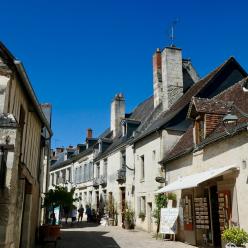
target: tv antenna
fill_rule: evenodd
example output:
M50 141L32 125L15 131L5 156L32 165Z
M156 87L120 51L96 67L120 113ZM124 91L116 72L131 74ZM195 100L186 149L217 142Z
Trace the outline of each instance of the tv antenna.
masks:
M177 24L179 21L179 20L177 17L176 20L175 20L171 23L170 30L170 38L171 42L170 46L173 47L176 45L174 44L175 38L175 28Z

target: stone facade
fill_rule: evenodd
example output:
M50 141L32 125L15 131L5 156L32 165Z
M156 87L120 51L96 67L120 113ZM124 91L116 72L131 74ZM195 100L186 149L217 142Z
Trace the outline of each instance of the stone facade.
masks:
M28 80L23 67L20 61L16 61L4 45L0 43L0 83L1 87L0 100L0 112L1 116L0 129L1 162L1 169L0 210L1 214L0 225L0 247L6 248L25 247L34 247L38 227L40 223L40 210L41 196L40 187L43 185L41 179L47 181L44 177L40 178L40 172L45 166L48 171L48 160L44 160L44 151L46 146L43 142L45 139L41 131L43 126L49 134L47 138L49 140L52 133L46 118L43 113ZM2 170L6 165L6 171Z

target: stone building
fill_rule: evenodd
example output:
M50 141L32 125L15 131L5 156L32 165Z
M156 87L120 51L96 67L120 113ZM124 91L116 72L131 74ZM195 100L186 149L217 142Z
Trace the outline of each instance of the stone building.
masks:
M135 211L135 227L151 232L156 230L152 213L155 207L155 197L154 192L164 185L161 180L164 176L163 168L159 162L165 158L167 153L174 147L191 125L190 121L186 118L192 97L207 97L212 98L248 75L233 57L230 58L206 76L200 79L190 60L182 59L182 50L175 47L167 47L161 51L158 48L153 57L153 95L141 103L130 113L126 113L124 96L120 93L115 96L111 104L110 128L97 138L88 155L86 150L78 158L77 162L73 159L74 180L79 173L79 178L85 178L84 170L76 169L83 165L85 160L93 162L93 178L80 185L76 193L82 196L82 204L90 203L96 209L106 208L109 200L113 201L118 214L118 226L123 224L123 214L126 203ZM141 214L146 217L140 219Z
M40 209L42 197L42 193L46 188L46 179L48 175L49 167L49 162L50 140L52 133L50 126L50 118L45 118L51 116L44 113L38 101L22 63L15 58L1 42L0 44L0 126L0 145L1 149L0 164L0 182L1 186L0 191L0 210L1 214L0 221L0 247L34 247L35 239L40 221Z
M247 84L247 77L210 99L206 98L193 98L188 109L187 117L192 123L180 140L165 156L161 162L165 168L165 172L167 184L160 192L175 192L177 195L177 205L182 209L183 217L179 219L178 238L181 240L194 245L202 245L206 244L216 247L225 246L221 238L221 234L225 227L232 225L239 226L248 232L247 207L248 202L247 191L247 168L248 134L247 130L248 122L248 93L243 90L244 85ZM231 115L237 118L235 123L226 123L223 121Z

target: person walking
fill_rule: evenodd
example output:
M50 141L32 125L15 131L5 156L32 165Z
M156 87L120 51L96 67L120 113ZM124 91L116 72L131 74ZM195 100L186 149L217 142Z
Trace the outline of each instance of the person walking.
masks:
M79 215L78 216L78 222L81 221L82 222L84 211L84 209L82 205L81 205L79 209L78 210Z
M86 212L87 218L87 222L90 222L91 220L91 209L88 204L87 206L86 204Z
M77 218L77 209L74 205L73 208L71 212L71 225L72 227Z

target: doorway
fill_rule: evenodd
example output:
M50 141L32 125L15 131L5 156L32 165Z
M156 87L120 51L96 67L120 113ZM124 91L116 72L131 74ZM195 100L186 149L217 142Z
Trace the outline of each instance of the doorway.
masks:
M121 217L122 225L124 225L124 221L125 215L124 217L125 211L125 207L126 209L125 203L126 205L125 191L125 187L121 187L123 188L120 188L121 192Z
M152 202L148 202L147 205L147 213L148 227L148 232L152 232L153 231L152 222Z
M213 231L212 229L213 241L214 248L215 247L221 247L221 237L220 228L219 217L218 208L219 210L218 201L218 196L217 187L216 185L210 187L210 195L211 203L210 205L212 214L211 218Z

